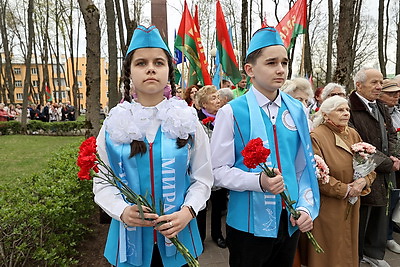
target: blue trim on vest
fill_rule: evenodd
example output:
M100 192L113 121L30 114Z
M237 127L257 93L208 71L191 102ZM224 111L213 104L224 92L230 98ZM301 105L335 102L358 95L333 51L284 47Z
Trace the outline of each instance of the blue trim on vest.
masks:
M301 206L308 209L313 220L317 215L319 208L319 191L317 182L313 165L313 156L307 123L302 107L298 105L297 101L288 98L286 94L282 93L282 105L279 110L276 123L283 176L288 187L292 199L297 200L296 206ZM280 215L281 211L280 196L269 193L254 192L244 191L246 192L230 191L227 221L228 225L242 231L252 233L258 236L276 237L278 228ZM234 166L245 171L254 172L259 172L259 169L249 170L243 163L243 159L241 152L250 139L257 137L251 135L251 131L250 114L248 104L247 96L245 95L230 102L236 122L234 124L235 162ZM277 167L275 155L275 147L267 144L274 144L272 124L262 109L257 105L261 113L268 140L264 140L265 146L271 148L271 154L268 160L268 166L273 167ZM282 123L283 115L288 116L286 110L288 110L292 118L298 131L290 130ZM267 206L263 202L267 202L271 205L262 219L263 223L255 223L256 220L254 215ZM301 162L297 159L304 157L304 166L295 166L295 162ZM298 228L292 227L289 222L289 233L291 234ZM298 173L300 168L300 176L296 177L296 170ZM305 202L301 196L308 197ZM304 151L304 153L298 153L298 151ZM271 202L275 203L273 207ZM302 149L305 147L309 149Z
M168 214L179 210L183 203L186 192L190 184L190 178L187 174L187 169L188 145L180 149L176 149L176 140L167 138L159 129L153 144L153 149L155 196L155 201L156 209L160 212L160 199L163 199L165 213ZM113 219L111 223L108 236L104 255L110 263L116 266L150 266L154 246L153 227L131 227L122 230L129 236L130 232L140 230L131 246L127 246L127 255L128 261L124 261L120 254L121 245L119 244L123 236L123 232L121 231L122 223ZM125 173L129 184L135 192L143 195L148 194L150 204L151 184L150 178L149 145L146 139L147 152L143 155L139 154L129 159L130 149L130 144L117 145L113 143L106 132L106 147L110 165L115 173ZM179 240L187 247L194 257L198 257L202 252L203 248L196 221L193 219L178 235ZM163 266L181 266L187 262L179 252L177 252L175 246L169 247L165 245L165 237L157 232L158 247L163 261ZM172 172L172 161L167 159L172 157L179 158L173 163L177 163L175 170L175 184L171 184ZM176 194L183 196L179 198L174 198L174 202L166 201L169 196L172 201L172 195L168 195L169 191L173 187L177 190ZM162 149L163 144L166 149ZM168 184L165 179L169 180ZM163 167L162 162L165 163Z

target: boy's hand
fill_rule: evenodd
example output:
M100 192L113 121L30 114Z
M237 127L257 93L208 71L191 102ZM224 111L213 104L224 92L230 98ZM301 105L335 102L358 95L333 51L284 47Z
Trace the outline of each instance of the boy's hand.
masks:
M285 187L284 186L283 176L281 174L278 169L274 169L274 171L276 175L275 177L269 177L263 172L262 171L261 178L261 183L262 189L276 195L284 191Z
M311 217L305 212L300 210L300 217L296 221L292 216L291 214L290 219L290 221L292 225L293 226L297 225L298 226L300 231L304 233L305 232L307 232L313 229L313 222Z

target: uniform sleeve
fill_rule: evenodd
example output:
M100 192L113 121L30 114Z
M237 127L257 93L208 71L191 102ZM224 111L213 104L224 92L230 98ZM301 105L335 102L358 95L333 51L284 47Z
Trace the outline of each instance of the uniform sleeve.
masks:
M191 175L191 184L188 189L183 205L190 206L193 208L196 213L205 207L206 203L210 196L211 192L211 188L213 184L213 176L211 166L211 160L209 140L200 122L197 122L193 148L190 155Z
M214 131L211 140L211 160L215 181L215 185L236 191L253 191L262 192L259 181L259 174L255 173L247 172L233 166L235 162L234 130L233 121L233 112L231 106L227 104L219 110L216 117Z

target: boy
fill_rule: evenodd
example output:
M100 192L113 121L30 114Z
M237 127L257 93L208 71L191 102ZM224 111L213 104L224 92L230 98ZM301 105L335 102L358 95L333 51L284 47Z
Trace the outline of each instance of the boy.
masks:
M259 29L252 37L246 56L244 69L254 84L246 94L230 102L218 111L211 143L213 169L216 185L230 189L227 219L227 243L230 253L229 266L292 266L294 256L300 231L304 232L312 230L312 221L318 215L319 205L319 191L313 163L313 154L308 131L307 120L301 103L279 90L286 80L288 59L286 50L278 33L273 27ZM276 176L272 178L268 177L258 169L250 170L243 163L241 152L248 141L258 137L262 139L265 147L272 151L266 162L270 168L275 167ZM286 210L279 194L285 190L295 202L294 207L302 214L296 222Z

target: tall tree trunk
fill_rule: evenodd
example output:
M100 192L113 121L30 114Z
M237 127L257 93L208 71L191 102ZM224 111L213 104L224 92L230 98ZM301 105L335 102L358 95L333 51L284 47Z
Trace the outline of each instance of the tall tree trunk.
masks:
M87 68L86 75L86 95L87 99L86 106L87 104L86 124L87 128L86 137L93 136L97 136L100 129L100 57L101 53L100 48L100 31L99 22L100 14L98 9L94 4L92 0L78 0L79 5L84 19L86 32L86 37L87 41L86 50L87 61L86 68Z
M248 26L247 21L248 23L248 1L246 0L242 0L242 5L241 24L241 57L243 61L245 60L247 47ZM240 62L239 65L243 65L244 62Z
M15 89L13 79L11 58L12 56L11 54L7 31L6 13L8 2L7 0L5 1L1 1L0 12L0 30L3 47L5 58L5 87L8 92L10 104L15 102L14 91ZM5 102L6 104L7 102L7 98Z
M22 118L22 132L26 132L27 115L28 97L28 90L31 83L31 70L30 72L31 67L32 53L32 48L34 36L33 14L34 6L34 0L29 0L27 12L28 24L28 30L27 51L25 61L26 70L25 74L24 83L23 93L24 97L23 99Z
M336 44L337 44L337 64L334 76L334 81L345 86L345 87L349 89L353 87L351 80L352 71L353 71L352 67L354 59L354 48L355 18L360 14L355 14L356 7L359 1L355 0L340 0L340 7L338 36Z
M334 21L334 17L333 0L328 0L328 33L327 56L327 60L326 79L326 83L327 83L331 82L332 78L332 65L333 37Z
M400 74L400 41L399 43L400 37L400 0L398 1L399 11L398 9L397 25L397 39L398 41L396 47L396 74Z
M153 24L158 28L161 35L165 42L168 44L168 38L167 19L166 0L151 0L151 18L152 24Z
M109 95L108 107L111 108L117 104L120 99L119 86L118 88L117 79L118 69L117 62L117 55L116 24L114 6L113 0L105 0L105 6L107 22L108 51L109 64L108 71L108 89Z
M303 55L304 64L304 75L308 75L306 76L309 77L312 75L312 68L311 51L309 34L309 30L310 20L312 9L312 0L310 0L309 3L308 10L308 14L307 23L306 32L304 36L302 36L304 41L304 50L301 52L305 54Z
M384 57L384 0L379 0L378 17L378 54L380 69L384 77L386 76L386 63Z

